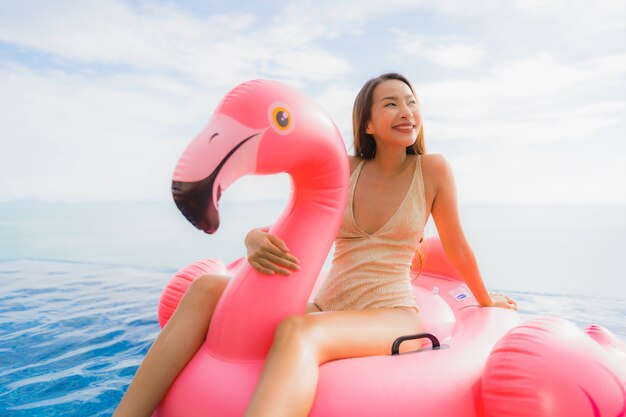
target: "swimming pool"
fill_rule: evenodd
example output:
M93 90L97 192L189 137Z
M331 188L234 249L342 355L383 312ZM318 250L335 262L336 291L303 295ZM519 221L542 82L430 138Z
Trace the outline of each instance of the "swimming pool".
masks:
M110 416L159 330L156 317L157 302L163 287L174 271L170 269L87 263L31 260L0 261L0 416L22 417L55 416ZM541 315L557 315L566 317L583 327L593 322L604 326L626 340L626 307L623 299L597 298L515 292L499 289L516 298L525 319Z

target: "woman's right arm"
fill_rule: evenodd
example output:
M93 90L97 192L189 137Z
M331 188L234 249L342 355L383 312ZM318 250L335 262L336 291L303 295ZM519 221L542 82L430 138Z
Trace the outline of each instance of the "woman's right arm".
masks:
M260 272L268 274L277 274L287 275L294 271L299 269L299 263L298 259L289 253L289 250L283 240L275 235L268 233L269 227L253 229L247 234L244 242L247 249L247 258L250 265Z

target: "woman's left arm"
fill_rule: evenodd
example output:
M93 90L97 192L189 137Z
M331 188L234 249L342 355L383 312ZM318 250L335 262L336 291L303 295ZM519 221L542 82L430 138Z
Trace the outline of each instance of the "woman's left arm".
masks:
M481 277L474 254L467 241L462 229L458 211L455 182L450 164L442 155L432 154L431 159L432 163L431 170L435 182L435 195L431 212L434 221L446 256L463 277L469 288L481 306L493 306L517 309L514 301L505 296L499 295L490 296Z

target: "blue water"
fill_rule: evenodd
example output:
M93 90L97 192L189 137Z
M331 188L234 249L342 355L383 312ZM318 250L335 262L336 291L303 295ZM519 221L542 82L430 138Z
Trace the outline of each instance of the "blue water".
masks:
M72 262L20 260L0 262L0 380L0 416L28 417L47 416L110 416L158 331L156 308L160 292L171 275L171 270ZM626 307L623 300L603 298L582 299L577 297L507 291L518 301L522 316L527 319L546 314L567 317L583 328L592 322L600 323L626 340Z
M0 416L110 416L159 329L156 319L156 305L161 290L171 271L129 267L79 263L22 260L0 262L0 372Z
M48 204L21 203L0 204L0 416L110 416L157 333L156 307L161 290L173 272L181 266L197 258L218 256L227 260L243 255L242 237L250 227L271 223L282 206L276 203L257 203L239 212L225 203L226 213L219 235L211 238L196 231L169 205L156 203ZM582 207L529 209L525 207L508 207L500 214L471 207L464 209L465 229L478 257L482 272L491 289L505 292L516 299L524 319L545 315L555 315L568 318L582 328L592 323L601 324L626 340L626 304L624 294L624 207ZM534 262L519 263L520 258L509 255L523 251ZM546 215L560 218L555 222L541 220ZM586 218L596 218L592 223L585 223ZM577 242L573 237L586 238Z

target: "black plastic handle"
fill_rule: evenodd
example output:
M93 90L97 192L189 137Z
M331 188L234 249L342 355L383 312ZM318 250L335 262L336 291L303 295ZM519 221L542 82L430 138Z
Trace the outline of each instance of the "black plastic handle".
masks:
M423 338L427 338L431 341L432 345L432 349L435 350L440 349L440 343L438 339L433 335L429 333L422 333L418 334L403 336L398 338L393 342L391 355L399 355L399 348L401 343L408 340L413 340Z

